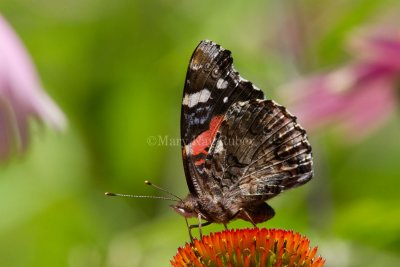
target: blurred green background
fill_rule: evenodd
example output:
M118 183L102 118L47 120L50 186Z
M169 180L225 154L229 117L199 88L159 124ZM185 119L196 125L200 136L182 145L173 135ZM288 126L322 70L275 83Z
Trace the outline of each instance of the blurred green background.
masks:
M69 129L64 133L58 133L32 124L32 145L27 154L0 167L0 266L108 266L113 267L142 266L168 266L177 249L189 240L184 219L170 210L168 201L145 199L108 198L103 195L105 191L146 195L160 195L142 182L147 179L166 188L180 196L187 194L179 146L149 146L147 140L149 136L179 138L181 96L188 62L192 52L201 39L210 39L233 51L236 67L242 75L262 88L268 98L274 98L285 105L285 101L274 88L307 74L334 67L350 58L341 47L348 33L356 27L375 22L388 15L400 15L400 2L394 0L320 1L314 0L292 1L182 1L132 1L126 0L106 1L84 0L79 1L17 0L3 0L0 4L0 11L20 36L34 60L46 90L65 112L69 120ZM262 226L292 229L308 236L327 260L327 266L400 266L400 167L399 163L400 141L399 116L394 116L379 131L355 144L342 141L345 137L321 131L309 134L314 150L316 170L315 178L307 185L281 195L268 203L276 210L276 217ZM294 34L285 26L288 19L292 26L304 30L298 34L298 55L293 55L283 48L285 36ZM244 222L233 222L229 227L251 227ZM221 230L221 225L205 227L205 232Z

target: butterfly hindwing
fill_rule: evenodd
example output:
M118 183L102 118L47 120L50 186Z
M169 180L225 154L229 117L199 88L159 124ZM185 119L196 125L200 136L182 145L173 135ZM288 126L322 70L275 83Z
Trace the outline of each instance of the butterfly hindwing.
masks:
M204 165L209 149L217 133L225 114L232 104L239 101L246 101L252 99L263 99L263 93L250 82L241 78L239 74L233 67L233 60L231 56L231 52L210 41L202 41L195 50L190 61L187 73L184 90L182 104L181 125L182 150L185 173L190 192L195 195L200 195L209 188L207 182L209 178L205 172Z
M253 100L234 103L226 113L206 159L206 167L209 177L213 177L213 183L214 190L220 189L220 194L229 195L229 191L236 190L239 186L242 196L252 199L266 200L278 194L282 191L306 183L313 176L311 147L307 139L306 133L296 121L296 117L292 115L283 107L270 100Z

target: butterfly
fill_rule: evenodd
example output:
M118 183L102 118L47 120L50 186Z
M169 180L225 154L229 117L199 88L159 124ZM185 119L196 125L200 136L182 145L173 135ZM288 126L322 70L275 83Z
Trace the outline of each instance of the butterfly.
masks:
M211 41L206 40L199 43L190 60L184 87L181 114L181 140L183 163L189 194L171 207L185 218L192 240L191 229L199 226L201 236L201 227L213 223L219 223L225 226L234 219L242 219L255 225L270 219L275 215L274 209L265 202L286 190L307 183L313 176L312 150L305 131L296 121L296 117L289 113L286 108L269 99L264 99L264 93L249 81L243 79L233 66L233 59L230 51ZM199 224L189 225L186 218L197 217Z

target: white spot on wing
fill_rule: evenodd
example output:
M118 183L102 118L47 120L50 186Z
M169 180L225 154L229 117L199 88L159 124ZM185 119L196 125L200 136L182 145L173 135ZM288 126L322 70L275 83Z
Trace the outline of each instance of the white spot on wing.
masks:
M221 78L221 80L220 78L217 82L217 88L220 89L226 89L228 84L229 83L225 80Z
M191 155L191 144L186 144L185 147L186 155Z
M214 154L215 153L220 153L225 150L224 149L224 148L222 140L218 140L215 146Z
M209 90L205 89L204 88L201 92L200 90L200 97L198 101L203 103L207 101L208 101L209 97L210 97L211 93Z
M224 97L223 102L224 103L226 103L228 101L228 97Z
M208 89L204 89L200 91L195 93L189 94L185 94L182 104L187 106L190 108L194 107L195 106L199 103L203 103L207 102L210 97L211 93Z

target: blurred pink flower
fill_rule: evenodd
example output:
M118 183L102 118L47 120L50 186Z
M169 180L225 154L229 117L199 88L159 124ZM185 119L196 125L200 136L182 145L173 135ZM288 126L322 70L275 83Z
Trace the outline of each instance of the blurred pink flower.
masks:
M343 130L348 137L356 138L365 136L383 123L393 112L397 104L396 97L396 91L397 82L400 72L400 28L378 27L365 29L354 34L348 44L348 48L354 58L351 62L333 71L309 77L286 86L295 98L292 97L293 104L291 110L307 130L317 130L324 126L331 125L337 126Z
M52 127L58 129L63 129L66 125L66 119L61 110L57 107L43 90L36 71L31 59L19 38L9 25L4 18L0 15L0 160L4 160L10 157L15 152L19 153L24 151L29 143L29 135L28 118L33 117L40 121L44 121Z

